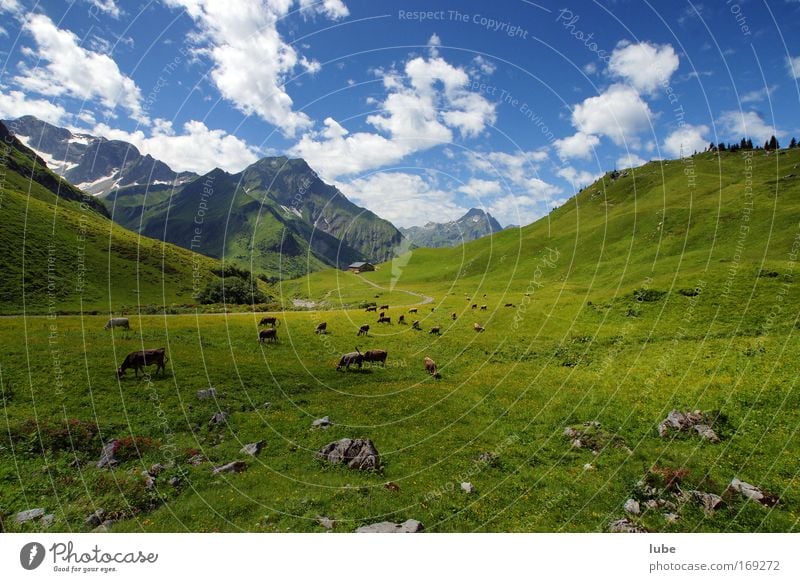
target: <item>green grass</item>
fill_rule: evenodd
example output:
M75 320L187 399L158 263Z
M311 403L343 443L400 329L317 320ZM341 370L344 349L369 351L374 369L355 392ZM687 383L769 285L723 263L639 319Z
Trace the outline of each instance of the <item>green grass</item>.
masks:
M328 270L279 285L274 291L288 307L296 299L314 300L325 312L282 312L278 345L257 344L257 314L136 317L133 332L103 332L101 317L16 318L0 320L0 341L9 348L0 357L5 437L0 443L0 512L5 516L37 506L56 514L55 531L87 530L82 520L99 506L118 519L112 531L325 531L314 521L319 514L337 520L335 531L348 531L374 521L420 519L429 531L602 531L625 514L622 507L654 467L687 471L682 487L720 494L734 476L782 498L776 509L726 495L726 505L709 516L693 503L678 507L679 521L669 524L659 510L634 519L653 531L796 531L800 511L797 459L800 442L798 292L793 259L800 215L800 182L785 177L800 160L800 151L753 157L753 209L744 221L744 170L742 156L701 154L692 158L697 188L686 185L687 163L649 164L624 177L594 184L541 222L452 249L421 249L364 277ZM384 458L384 474L363 474L319 463L313 453L326 443L344 437L372 439ZM671 409L702 410L716 415L721 442L713 445L689 433L661 439L656 427ZM149 381L114 378L114 368L130 350L166 346L170 357L167 376ZM388 303L393 321L423 299L404 290L434 298L418 307L423 332L401 325L381 326L358 306L369 302ZM139 437L141 459L134 453L114 471L96 469L102 439ZM388 349L388 368L336 372L337 356L356 347ZM245 457L240 446L263 438L267 446L242 474L211 476L211 466ZM572 447L563 430L590 421L601 422L598 454ZM140 471L156 462L168 465L154 492L146 491ZM435 382L422 368L424 355L435 359L444 378ZM95 425L100 432L65 445L63 426L81 434ZM228 426L210 427L207 422L218 407L230 413ZM311 421L327 414L335 424L329 431L311 430ZM196 391L213 385L220 400L198 400ZM198 449L211 461L195 467L186 461ZM312 333L318 321L328 321L329 336ZM470 481L478 490L470 496L460 491L460 481ZM358 325L372 326L369 338L355 337ZM485 452L495 452L495 463L475 461ZM166 482L178 473L185 476L177 489ZM6 521L6 530L36 529ZM443 327L441 337L426 333L435 324ZM390 480L401 488L393 493L382 486ZM472 331L474 321L486 326L483 334Z

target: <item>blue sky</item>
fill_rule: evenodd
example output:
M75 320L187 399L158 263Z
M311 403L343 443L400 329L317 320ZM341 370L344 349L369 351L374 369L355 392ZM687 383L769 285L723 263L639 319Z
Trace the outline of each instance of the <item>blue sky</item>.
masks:
M618 1L598 2L456 1L278 0L122 2L118 0L47 1L0 0L0 118L32 114L67 128L129 141L178 170L205 172L217 167L236 172L264 155L303 156L325 181L335 183L349 198L401 226L454 219L471 207L485 208L505 224L526 224L544 215L603 172L703 149L709 141L737 141L746 134L759 144L774 133L783 143L800 134L798 117L800 65L800 4L797 0L688 2Z

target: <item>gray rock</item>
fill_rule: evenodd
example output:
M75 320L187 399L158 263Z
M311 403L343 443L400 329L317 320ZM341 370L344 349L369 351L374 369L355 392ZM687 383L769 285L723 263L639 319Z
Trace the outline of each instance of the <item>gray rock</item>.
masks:
M106 520L92 531L92 533L105 533L109 532L114 522L113 520Z
M694 430L703 438L717 444L720 440L718 436L707 422L706 415L698 410L691 412L681 412L673 409L664 420L658 425L658 432L661 437L667 436L671 430L684 431Z
M702 438L714 443L718 443L720 440L718 436L708 425L704 424L698 424L693 427L696 431Z
M99 508L85 519L85 523L88 527L95 528L99 526L103 522L103 518L105 514L105 509Z
M622 518L613 522L609 526L609 532L614 533L644 533L648 531L626 518Z
M640 505L638 501L631 498L626 501L624 505L624 510L628 513L635 515L639 515L641 512Z
M329 530L334 528L335 521L327 517L323 516L318 516L317 520L320 525L324 528Z
M239 473L245 471L248 465L243 461L237 460L218 467L213 468L212 474L215 475L222 473Z
M168 484L173 487L178 487L181 483L181 478L176 476L169 479Z
M36 508L27 510L17 513L14 517L16 523L20 524L35 520L40 518L45 515L45 510L42 508Z
M197 397L200 399L208 399L217 397L217 393L216 389L212 387L212 388L200 390L197 391Z
M40 523L43 528L48 528L54 523L55 519L55 515L53 514L46 514L41 518Z
M572 440L571 445L574 448L582 448L583 444L581 440L578 438Z
M254 456L258 455L261 451L265 443L266 442L262 440L244 445L240 451L241 452L249 455Z
M578 431L571 427L566 427L564 430L563 434L567 437L573 439L578 437L580 433Z
M97 464L97 468L111 467L119 462L114 455L120 444L119 441L115 439L105 444L102 449L100 458Z
M475 489L470 482L463 482L460 484L461 490L462 490L468 494L474 493Z
M202 464L206 460L203 454L198 453L189 458L188 462L192 465L196 466Z
M329 428L332 424L328 416L326 416L321 418L317 419L312 422L312 427L315 428L325 429Z
M422 523L414 519L410 519L400 524L389 522L382 522L360 527L356 530L356 533L416 533L421 532L424 528Z
M371 440L367 439L353 439L345 438L340 440L329 443L317 452L317 457L332 464L345 464L352 469L373 471L380 469L380 456Z
M594 470L595 467L591 464L589 463L587 463L583 465L583 469L586 470Z
M210 418L209 424L216 425L221 425L226 423L229 416L227 412L222 411L218 411Z
M758 487L734 478L726 490L736 492L747 498L758 502L766 506L772 507L778 503L779 499L765 492Z
M692 501L697 503L703 507L706 514L711 514L715 510L723 503L723 499L718 495L696 490L690 490L682 493L683 500Z
M155 463L157 464L152 465L147 472L150 476L155 477L159 475L165 468L165 466L159 463Z
M679 515L675 513L666 513L665 512L664 517L668 524L669 523L674 523L678 521L679 519Z
M154 490L156 483L156 478L147 472L146 471L142 473L145 478L145 488L148 490Z

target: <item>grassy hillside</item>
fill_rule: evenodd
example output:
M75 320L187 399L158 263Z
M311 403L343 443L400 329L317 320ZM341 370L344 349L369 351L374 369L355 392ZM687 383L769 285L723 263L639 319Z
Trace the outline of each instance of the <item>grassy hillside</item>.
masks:
M102 204L53 175L31 151L9 137L2 145L0 202L3 224L0 234L0 313L30 313L133 309L138 305L161 306L176 303L194 303L192 295L196 286L202 290L208 281L217 278L210 270L219 267L219 262L158 241L139 236L110 221Z
M500 233L455 249L417 250L362 276L326 270L275 288L287 305L298 299L314 301L327 311L282 313L278 344L257 343L259 315L138 317L131 333L103 333L101 317L58 318L60 344L58 370L49 358L47 319L17 319L0 322L0 342L19 346L0 357L8 439L0 443L0 513L6 516L37 506L55 514L54 531L86 530L85 517L102 506L116 531L324 531L316 517L336 519L334 531L351 531L365 523L419 519L429 531L603 531L625 515L624 502L637 498L644 513L627 517L649 531L795 531L800 517L796 460L800 446L798 292L794 277L800 211L799 150L752 156L702 154L684 162L654 163L613 178L610 174L534 225ZM315 461L314 452L326 443L343 437L372 439L385 461L383 474L365 474ZM142 347L166 346L170 357L165 377L116 380L113 370L127 352ZM695 431L658 436L657 425L673 410L705 412L721 442L704 441ZM388 367L337 373L336 358L354 347L387 349ZM735 477L781 498L773 508L724 490ZM97 469L100 447L111 438L121 440L118 469ZM723 504L710 512L677 490L721 494ZM393 325L379 324L358 305L388 302ZM212 466L243 459L249 465L243 473L212 475ZM421 367L424 355L436 359L443 379L435 381ZM165 467L149 490L141 473L158 462ZM264 440L264 449L255 459L239 451L243 444ZM400 314L421 320L422 332L395 323ZM648 510L649 485L669 504ZM334 425L326 430L312 429L312 420L328 415ZM20 526L5 518L7 530L36 530L37 524ZM208 421L219 409L230 414L219 426ZM196 391L216 387L217 398L200 399ZM327 321L330 335L313 334L319 321ZM370 337L356 337L359 324L371 324ZM472 331L474 321L486 326L483 334ZM471 482L474 493L461 491L461 482ZM441 326L442 336L427 333L433 325ZM47 363L31 365L30 353Z

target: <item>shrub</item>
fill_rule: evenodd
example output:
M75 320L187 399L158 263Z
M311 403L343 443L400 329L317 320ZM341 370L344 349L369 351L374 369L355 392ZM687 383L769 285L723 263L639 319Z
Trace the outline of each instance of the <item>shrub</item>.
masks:
M224 303L233 304L242 304L265 303L271 299L258 289L257 286L237 277L230 277L225 279L220 279L209 282L204 290L198 294L197 299L202 304Z
M641 302L654 302L660 300L663 296L667 294L665 291L661 291L654 289L649 289L641 288L633 291L633 295L636 301Z

